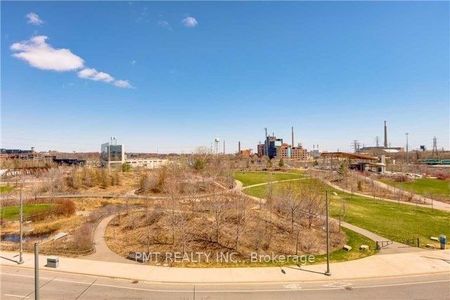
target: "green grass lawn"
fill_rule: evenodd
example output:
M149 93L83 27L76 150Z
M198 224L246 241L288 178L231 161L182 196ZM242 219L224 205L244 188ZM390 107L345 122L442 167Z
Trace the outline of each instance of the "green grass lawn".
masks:
M36 213L40 213L49 210L54 205L50 204L28 204L23 206L24 214L24 218ZM0 208L0 214L2 219L9 220L19 220L20 206L6 206L8 207L4 207Z
M11 192L14 188L14 187L7 185L1 185L0 188L0 194L7 193Z
M429 237L444 234L450 237L450 213L432 209L371 199L366 197L354 196L346 193L336 191L337 197L330 193L330 212L333 217L338 218L343 203L345 202L346 212L343 218L344 221L378 234L388 239L404 243L406 239L419 238L422 245L430 242ZM267 192L267 186L259 186L244 190L245 193L257 197L264 198ZM293 183L295 187L300 188L306 184L319 184L321 189L333 192L333 188L328 188L313 178L294 182ZM278 183L274 185L274 194L284 185L289 183Z
M347 237L347 241L346 244L352 247L352 251L347 251L342 249L336 250L330 253L330 261L335 262L347 261L361 258L376 254L377 251L375 242L371 240L366 237L346 228L341 228L345 233ZM315 256L316 260L316 263L321 263L326 262L326 255ZM369 245L369 250L365 251L358 250L361 245Z
M450 213L423 207L417 207L412 205L400 204L377 200L369 199L365 197L354 196L344 193L338 193L338 197L332 197L331 204L331 215L338 218L344 201L346 209L346 213L343 219L345 221L378 234L386 238L396 241L405 243L407 239L419 238L422 245L430 242L430 236L437 236L442 233L450 237Z
M391 179L382 179L381 181L385 183L407 191L408 191L428 197L430 196L434 196L438 198L442 198L450 200L450 181L446 180L433 179L429 178L422 178L409 182L397 182Z
M303 174L299 173L271 172L273 173L267 172L234 172L234 178L242 182L244 186L247 186L262 183L269 182L272 178L272 181L286 180L290 179L303 178L304 176Z

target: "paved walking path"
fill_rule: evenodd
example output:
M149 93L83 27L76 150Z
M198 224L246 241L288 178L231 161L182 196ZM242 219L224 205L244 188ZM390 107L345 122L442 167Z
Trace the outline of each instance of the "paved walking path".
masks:
M371 178L360 174L355 174L360 178L370 183L372 183L378 187L389 191L395 194L401 194L405 196L410 197L415 201L422 202L425 206L430 207L437 209L446 211L450 211L450 203L446 203L441 201L428 198L421 195L392 186L380 181Z
M242 182L241 185L241 190L243 190L255 187L271 184L281 183L283 182L287 182L303 180L308 179L306 178L294 178L295 179L276 180L278 181L266 182L260 183L247 186L242 186ZM241 181L235 180L239 182Z
M416 251L419 251L420 249L396 242L391 241L384 237L378 235L365 229L356 226L345 222L341 221L341 226L347 228L364 236L376 242L385 241L390 243L381 248L380 254L397 253ZM263 198L243 194L260 203L264 203L266 200ZM244 189L257 186L267 185L269 183L268 182L262 183L247 186L240 189L242 194ZM273 183L283 182L297 180L301 180L306 178L300 178L296 179L281 180L272 182ZM236 179L236 186L242 186L241 182Z
M110 222L116 215L112 215L106 217L100 221L96 228L94 232L94 239L93 237L94 242L95 252L89 256L79 257L85 259L103 261L115 262L128 263L134 263L119 255L111 250L107 245L105 239L106 228Z
M423 249L418 248L409 246L404 244L392 241L375 233L348 223L341 221L341 226L345 228L349 229L366 237L374 241L379 242L389 242L388 244L382 247L379 253L382 254L405 253L408 252L412 252L423 251Z
M337 190L341 191L346 193L364 197L370 200L378 200L395 203L415 206L427 208L431 208L444 211L450 212L450 204L439 202L439 204L431 206L432 205L425 204L421 204L410 202L394 200L386 198L378 197L373 197L369 195L364 194L350 191L336 185L324 179L323 179L317 178L322 181L326 184ZM439 201L434 201L434 205L435 204Z
M138 264L126 264L115 262L110 262L63 257L60 257L60 265L56 270L66 272L127 279L169 283L236 283L317 281L329 280L329 281L375 277L408 276L422 274L432 274L441 273L450 275L450 250L428 250L408 253L376 255L353 261L335 263L331 263L331 276L325 276L326 265L324 264L285 267L235 268L181 268L153 266ZM7 252L0 252L0 265L12 265L17 266L16 262L11 261L17 253ZM26 268L34 268L34 263L33 253L24 253L24 264L19 266ZM39 261L40 269L53 270L45 266L47 257L40 254Z

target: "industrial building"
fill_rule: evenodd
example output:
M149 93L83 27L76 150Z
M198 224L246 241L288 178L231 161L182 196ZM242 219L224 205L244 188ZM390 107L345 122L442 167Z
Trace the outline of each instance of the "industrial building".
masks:
M388 134L387 123L388 122L384 121L384 141L383 146L379 146L377 141L377 145L364 147L357 149L355 149L355 152L361 152L373 154L373 155L385 153L396 153L400 152L404 150L402 147L391 147L388 142Z
M268 156L270 159L275 158L291 159L302 160L306 160L309 158L308 151L299 144L296 146L294 146L294 129L292 126L291 131L291 145L284 143L282 138L278 138L273 134L270 136L267 135L267 129L265 129L266 133L266 138L264 144L260 143L257 146L257 150L258 156Z
M9 149L1 148L0 151L0 156L1 158L10 159L32 159L38 156L39 155L35 152L33 146L30 150L16 149Z
M148 158L150 159L126 159L126 164L128 164L134 168L135 167L139 167L151 169L159 168L168 164L168 160L166 159L152 158Z

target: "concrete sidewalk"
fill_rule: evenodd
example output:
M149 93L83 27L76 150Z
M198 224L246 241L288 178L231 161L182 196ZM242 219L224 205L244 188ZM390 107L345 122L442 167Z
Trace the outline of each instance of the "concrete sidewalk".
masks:
M54 269L45 267L46 261L46 255L40 255L40 268L43 269L82 274L164 283L231 283L284 282L301 281L334 280L398 276L408 276L422 274L442 273L446 272L450 275L450 250L430 250L424 251L396 254L376 255L354 261L335 263L331 263L331 277L323 274L326 268L325 264L296 267L224 268L175 268L134 264L127 264L115 262L108 262L64 257L60 257L60 268ZM16 262L11 261L17 253L7 252L1 252L0 265L12 265L17 266ZM25 253L23 268L34 268L34 259L32 253Z

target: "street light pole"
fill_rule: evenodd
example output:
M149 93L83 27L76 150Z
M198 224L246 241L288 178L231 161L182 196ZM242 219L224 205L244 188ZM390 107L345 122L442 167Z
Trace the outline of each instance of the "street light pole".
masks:
M34 245L34 263L35 271L34 269L35 274L34 278L35 284L34 282L35 296L35 300L39 300L39 258L39 246L38 242L35 242Z
M19 259L18 263L21 264L23 264L24 263L23 258L23 200L22 195L23 183L23 179L22 179L20 191L20 225L19 223L20 233L19 240L20 240Z
M326 242L327 268L325 275L329 276L331 275L330 270L330 262L329 264L330 259L329 244L330 246L329 239L329 206L328 195L328 191L325 191L326 199Z

